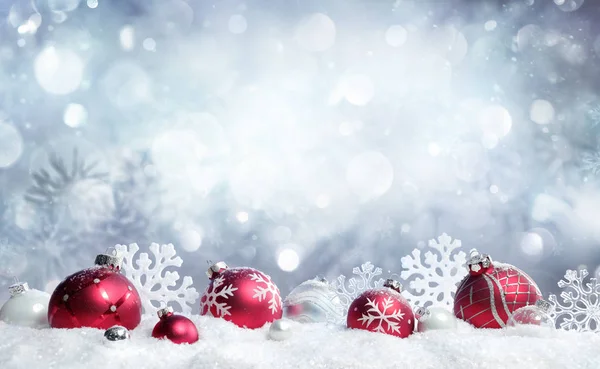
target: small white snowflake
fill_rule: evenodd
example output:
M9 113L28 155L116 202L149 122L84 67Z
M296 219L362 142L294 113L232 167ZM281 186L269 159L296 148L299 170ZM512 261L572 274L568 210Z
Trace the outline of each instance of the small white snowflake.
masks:
M269 307L273 315L281 308L281 300L278 289L268 276L256 273L252 273L250 276L251 280L265 285L265 287L259 286L253 290L254 292L253 298L258 298L259 302L267 298L270 294Z
M429 247L437 252L426 251L423 261L421 257L421 250L415 248L411 254L401 258L402 268L401 277L409 282L410 289L404 291L409 301L414 305L426 307L432 306L449 307L453 306L453 301L457 283L461 281L467 273L464 267L466 263L466 254L462 251L456 252L461 246L461 240L454 240L445 233L438 237L437 243L435 239L429 240Z
M393 306L393 301L392 297L387 297L381 304L381 309L375 301L367 298L367 305L369 308L366 314L362 314L362 317L357 320L361 322L368 328L375 320L378 324L376 328L377 332L385 333L390 332L400 332L399 324L405 316L400 310L396 310L391 313L385 313L389 308ZM385 322L388 327L383 327Z
M579 273L574 270L567 270L563 279L558 282L559 287L564 290L560 295L563 303L559 302L556 295L550 295L549 300L554 306L554 310L551 315L562 329L579 331L580 332L600 332L600 282L595 278L590 278L588 283L584 283L584 279L589 275L588 270L582 269Z
M367 262L358 267L354 267L353 272L358 278L351 277L346 286L346 276L341 275L334 281L331 284L338 294L344 312L347 312L349 307L354 300L354 299L367 290L382 287L385 281L381 278L375 280L376 277L382 274L382 269L378 267L376 269L371 262Z
M192 277L185 276L178 288L174 288L180 278L178 271L167 271L166 268L179 268L182 264L182 259L176 253L174 246L170 244L160 246L156 243L152 243L149 248L154 257L154 262L150 259L147 253L139 253L138 258L134 260L139 249L138 245L134 243L128 246L124 245L115 245L116 250L123 259L122 270L126 276L130 279L140 294L145 314L152 314L157 310L173 303L178 304L183 313L191 313L192 307L200 295L193 286Z
M231 306L227 304L227 301L221 302L217 302L217 298L222 298L221 301L229 299L229 297L233 297L234 292L239 289L230 284L223 286L224 281L224 277L221 276L214 279L212 285L208 286L206 291L202 298L200 307L201 313L213 315L211 309L213 307L215 308L217 316L224 316L231 315Z

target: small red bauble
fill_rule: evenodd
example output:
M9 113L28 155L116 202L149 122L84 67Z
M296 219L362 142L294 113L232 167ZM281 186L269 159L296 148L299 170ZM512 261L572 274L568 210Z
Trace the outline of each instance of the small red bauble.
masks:
M467 264L469 274L459 283L454 302L454 313L456 317L465 321L478 328L504 328L512 312L522 307L535 304L537 300L542 298L541 292L535 282L525 273L514 266L492 261L489 255L479 253L475 250L471 250L471 257Z
M210 267L207 273L210 280L209 284L201 298L200 305L201 315L209 315L222 318L235 324L240 327L253 329L262 327L267 323L282 318L282 303L279 290L269 276L255 269L247 267L235 268L230 268L223 262L219 262Z
M119 273L121 262L120 257L104 254L96 256L95 266L70 275L56 287L50 298L48 310L48 320L51 328L73 328L88 327L102 329L107 329L118 324L132 331L141 322L142 306L138 292L131 282L123 275Z
M354 300L349 308L347 318L347 328L360 329L387 334L403 338L407 337L413 333L415 322L413 311L409 303L400 293L401 286L400 283L394 280L389 279L384 283L384 287L365 291Z
M155 326L152 332L152 337L159 339L163 339L165 338L177 344L181 344L186 343L191 344L197 342L199 338L198 330L193 322L186 317L173 314L173 308L168 307L158 311L159 322Z

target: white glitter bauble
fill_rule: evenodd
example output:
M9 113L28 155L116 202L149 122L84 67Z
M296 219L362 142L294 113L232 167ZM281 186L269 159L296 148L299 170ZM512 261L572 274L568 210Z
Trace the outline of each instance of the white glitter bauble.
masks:
M437 307L425 308L419 307L414 314L417 316L417 332L425 332L430 330L457 329L457 319L452 312L443 308Z
M283 303L284 317L302 323L308 323L323 322L338 323L344 319L344 310L338 295L335 290L325 279L317 278L304 282L292 290Z
M0 320L10 324L35 328L44 328L49 326L48 321L48 305L50 297L48 293L33 289L30 289L27 283L21 282L10 286L9 289L11 296L0 309Z
M289 339L293 334L293 324L294 322L287 319L280 319L273 322L270 327L268 335L269 339L277 341L283 341Z

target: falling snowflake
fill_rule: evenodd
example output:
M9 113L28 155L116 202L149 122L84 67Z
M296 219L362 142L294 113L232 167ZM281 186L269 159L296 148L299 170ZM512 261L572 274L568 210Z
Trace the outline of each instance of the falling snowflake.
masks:
M580 332L600 332L600 282L595 278L590 278L588 283L584 283L584 279L589 275L588 270L582 269L579 273L574 270L567 270L563 280L558 281L558 285L561 289L565 289L560 295L563 303L559 302L556 295L550 295L549 300L554 306L553 317L562 329L579 331Z
M404 318L404 314L399 309L395 310L391 313L385 313L394 305L394 301L392 297L387 297L381 304L381 310L378 304L373 300L367 298L367 305L369 308L366 314L362 314L362 317L357 320L361 322L368 328L372 323L377 321L379 325L375 328L377 332L387 333L388 332L400 332L400 321ZM387 323L387 328L384 327L383 323Z
M224 316L231 315L230 311L231 307L226 301L222 302L217 302L217 298L221 298L221 301L230 299L228 298L234 296L234 292L239 289L231 284L223 286L224 281L224 277L221 276L214 279L212 286L208 287L201 300L201 307L200 305L201 314L212 314L212 308L214 307L217 316Z
M467 272L464 266L466 262L466 254L462 251L456 252L461 246L461 240L454 240L445 233L438 237L437 243L435 239L429 240L429 248L434 249L437 253L427 251L424 256L424 260L421 259L421 253L420 249L414 249L411 254L401 258L402 268L401 277L409 282L410 289L405 291L407 297L412 304L425 307L433 306L452 307L457 284L463 279Z
M259 302L267 298L268 295L272 296L269 301L269 307L273 315L281 308L281 300L279 296L279 292L275 284L271 281L269 277L261 274L256 273L252 273L250 276L251 280L265 285L265 287L259 286L253 290L254 292L253 298L258 298Z
M378 267L376 269L371 262L367 262L358 267L353 267L353 274L359 278L350 278L346 286L346 276L340 275L332 284L339 296L344 311L347 312L350 305L354 300L357 297L366 290L382 287L385 281L381 278L374 280L377 276L382 275L382 269Z
M166 271L167 267L177 268L182 265L182 259L176 253L174 246L170 244L160 246L156 243L152 243L149 248L154 257L154 262L149 258L147 253L140 253L136 261L134 259L139 249L138 245L134 243L128 246L122 245L115 245L116 250L123 258L123 270L125 274L133 283L142 297L143 310L146 314L155 312L156 310L175 303L180 307L183 313L191 313L192 306L200 295L192 285L193 281L191 277L185 276L179 287L174 289L180 277L177 271Z

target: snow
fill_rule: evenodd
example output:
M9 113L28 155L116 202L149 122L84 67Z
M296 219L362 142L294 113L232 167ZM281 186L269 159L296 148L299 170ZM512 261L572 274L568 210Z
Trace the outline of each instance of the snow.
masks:
M0 345L0 362L3 369L41 368L80 369L158 368L163 369L189 368L200 369L209 368L234 369L257 368L265 369L300 368L328 368L353 369L383 368L488 369L504 368L549 369L559 368L580 369L596 369L600 367L600 358L597 354L600 343L600 335L565 331L523 330L475 330L464 323L460 324L457 331L433 331L415 334L405 339L363 331L349 330L344 327L320 324L294 325L294 332L289 340L280 342L267 340L268 325L258 330L245 330L223 320L210 317L192 316L201 335L200 341L192 345L176 345L166 341L157 341L149 335L158 318L146 317L140 326L132 332L131 341L113 342L105 341L102 330L89 329L63 330L54 329L38 330L11 326L0 322L0 335L3 339Z

